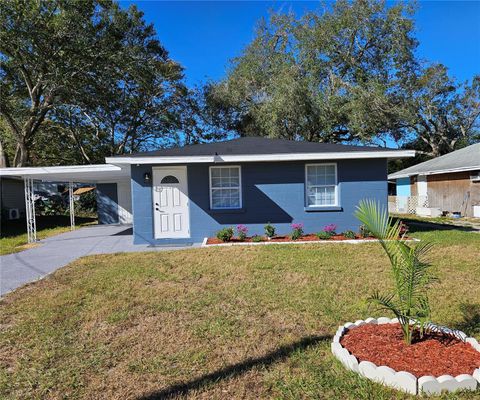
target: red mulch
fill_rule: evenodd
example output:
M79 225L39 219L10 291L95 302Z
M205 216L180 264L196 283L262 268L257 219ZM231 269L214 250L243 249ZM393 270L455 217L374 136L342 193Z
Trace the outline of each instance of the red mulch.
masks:
M264 238L263 242L288 242L293 240L288 236L276 236L270 240ZM301 237L297 242L303 242L318 241L320 240L317 235L312 234L308 234ZM331 240L334 241L351 240L342 235L335 235L325 241ZM212 244L218 244L225 243L220 240L216 238L207 238L207 245ZM240 243L241 241L237 238L231 238L233 239L226 243ZM372 237L364 238L359 236L356 236L356 239L371 240L376 239ZM252 237L248 237L242 242L253 242Z
M384 324L380 325L368 324L350 330L341 338L341 344L360 361L370 361L378 366L385 365L397 371L407 371L418 377L429 375L436 377L447 374L455 377L461 374L472 374L476 368L480 368L480 352L476 351L470 344L461 342L460 340L447 338L438 335L430 334L424 335L423 339L416 338L409 347L403 342L403 335L399 324Z

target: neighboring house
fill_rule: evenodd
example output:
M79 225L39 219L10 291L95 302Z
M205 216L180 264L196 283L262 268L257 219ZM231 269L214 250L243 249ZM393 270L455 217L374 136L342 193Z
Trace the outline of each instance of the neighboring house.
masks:
M6 220L22 218L25 214L25 201L24 182L22 179L11 177L12 178L0 177L0 203L1 217ZM35 193L38 198L46 199L50 196L59 194L58 186L56 183L46 182L35 182Z
M387 179L396 181L396 203L392 206L396 207L396 211L413 212L422 215L434 216L449 213L458 213L466 217L480 216L480 143L478 143L442 156L413 166L389 175Z
M269 222L275 225L279 234L289 234L293 222L304 223L305 232L318 232L327 224L336 224L339 231L349 229L358 230L359 224L353 214L360 200L367 198L374 199L387 206L387 159L392 158L409 157L414 156L414 151L397 150L371 147L291 141L287 140L248 137L223 142L193 145L182 147L107 158L107 163L131 169L132 206L134 243L166 244L171 243L201 242L205 237L212 236L221 228L241 224L247 225L250 234L264 234L264 224Z
M5 218L5 220L12 219L17 219L25 215L24 181L20 179L0 177L0 202L1 218Z
M17 219L25 215L25 196L24 183L23 179L12 177L0 177L0 205L2 218L6 220L13 219ZM69 188L62 182L50 182L36 181L34 184L35 200L47 200L52 197L57 196L61 196ZM131 222L131 219L127 222ZM68 198L66 200L68 203Z
M334 144L303 142L275 139L248 137L228 141L188 146L107 158L105 165L2 169L0 173L36 180L91 183L96 185L99 223L133 223L134 244L201 243L205 237L214 236L219 229L242 224L248 227L249 235L264 234L264 225L269 222L276 226L278 234L290 234L292 222L304 223L305 233L319 232L327 224L336 224L338 231L359 229L359 223L353 215L360 199L371 198L387 206L387 159L414 157L415 151Z
M32 199L42 199L61 195L68 205L68 183L73 182L77 188L95 184L97 198L98 220L100 224L132 224L131 210L130 177L129 169L124 169L111 165L101 165L89 165L41 167L7 168L0 169L1 192L0 197L3 216L8 220L8 210L12 208L18 208L23 218L25 214L25 186L24 179L32 178L33 182Z

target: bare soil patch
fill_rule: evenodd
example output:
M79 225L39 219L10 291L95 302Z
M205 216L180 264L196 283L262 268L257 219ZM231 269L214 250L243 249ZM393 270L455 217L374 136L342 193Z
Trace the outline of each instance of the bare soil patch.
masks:
M350 330L342 337L341 344L360 361L369 361L374 363L378 366L385 365L397 371L407 371L418 377L431 375L437 377L444 375L456 376L462 374L472 374L476 368L480 368L480 352L476 351L470 344L461 342L460 340L447 338L436 334L425 334L421 340L418 336L410 346L406 345L403 339L401 328L399 324L386 324L380 325L369 324Z

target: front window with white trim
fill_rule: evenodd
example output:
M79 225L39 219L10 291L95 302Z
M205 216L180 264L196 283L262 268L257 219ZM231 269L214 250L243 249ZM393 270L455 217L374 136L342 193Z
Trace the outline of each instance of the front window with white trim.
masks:
M333 163L329 164L306 164L306 202L308 207L338 206L337 191L337 168L336 164Z
M223 166L221 167L210 167L210 205L211 209L238 209L242 207L241 192L241 171L240 166Z

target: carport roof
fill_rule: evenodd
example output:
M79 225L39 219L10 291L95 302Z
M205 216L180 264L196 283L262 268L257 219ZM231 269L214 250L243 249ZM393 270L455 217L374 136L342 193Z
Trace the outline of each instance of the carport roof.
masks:
M104 182L114 182L129 178L130 174L130 167L107 164L97 164L95 165L57 166L45 167L4 168L0 169L0 177L32 178L45 181L60 182L101 183Z

